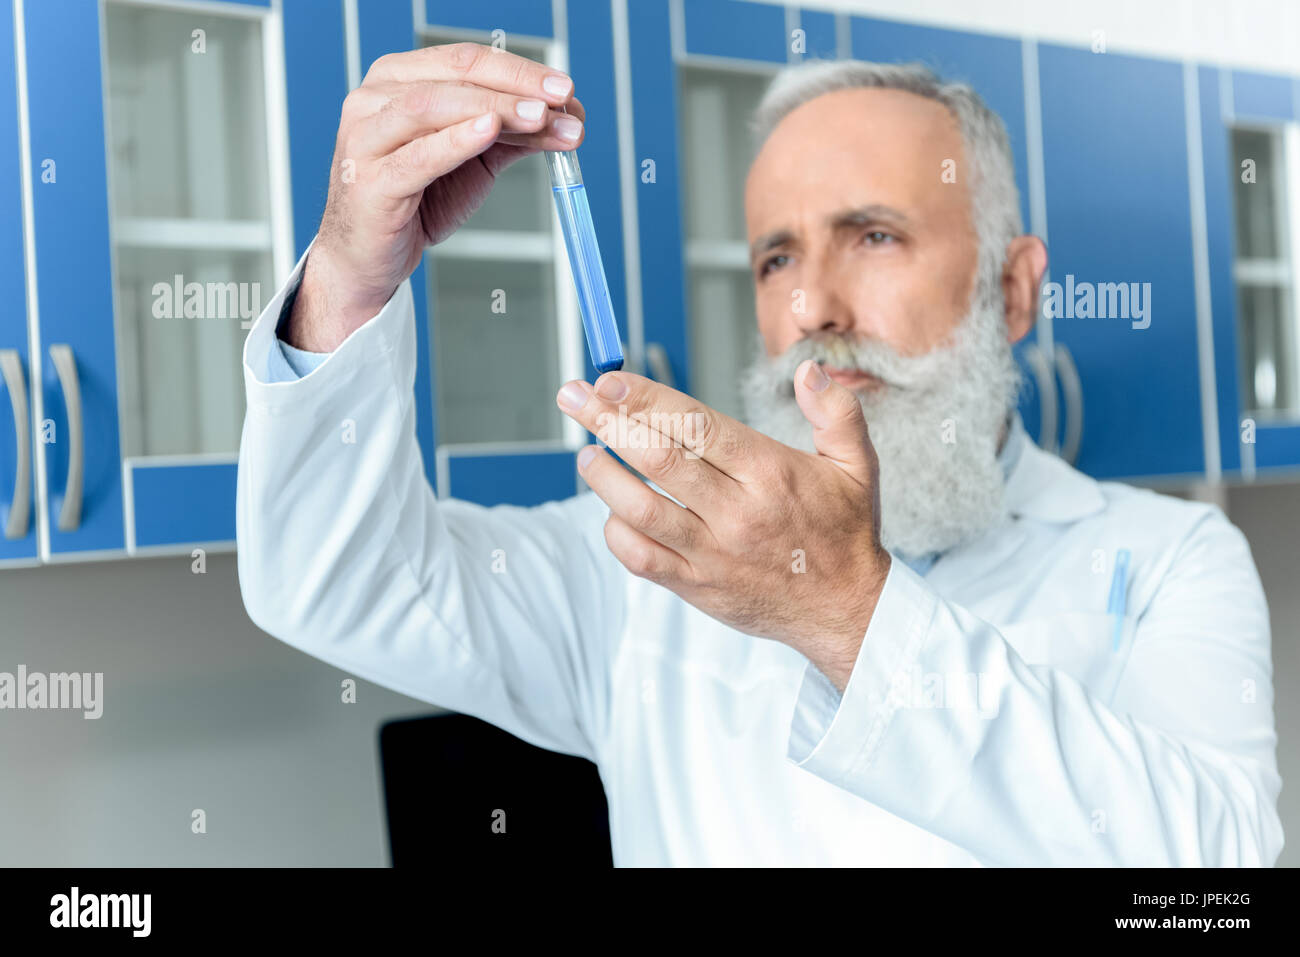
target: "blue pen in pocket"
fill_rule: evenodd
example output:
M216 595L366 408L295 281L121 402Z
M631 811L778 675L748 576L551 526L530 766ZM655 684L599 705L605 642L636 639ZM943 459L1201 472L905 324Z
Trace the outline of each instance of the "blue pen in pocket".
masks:
M576 287L585 332L593 365L600 374L621 369L624 361L620 339L594 229L589 203L575 152L546 151L545 155L558 214Z
M1128 567L1131 555L1129 549L1120 549L1116 555L1115 566L1109 594L1107 613L1115 616L1113 636L1112 651L1118 650L1122 636L1126 607Z

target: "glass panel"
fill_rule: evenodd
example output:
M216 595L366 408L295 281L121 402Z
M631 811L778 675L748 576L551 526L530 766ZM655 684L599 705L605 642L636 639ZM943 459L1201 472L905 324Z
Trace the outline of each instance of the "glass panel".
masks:
M435 340L439 444L561 439L561 417L555 405L555 394L562 382L559 369L553 264L545 263L482 261L438 256L431 271L432 306L431 319Z
M275 292L270 253L127 248L117 251L116 283L123 449L126 455L232 453L238 450L245 407L241 354L246 330Z
M712 251L737 256L740 264L745 263L744 181L755 150L749 123L770 79L768 75L686 68L681 71L681 132L686 234L690 240L724 243ZM692 386L697 399L738 419L744 416L738 388L741 372L752 360L758 348L753 282L747 266L730 268L692 266L688 273L688 321L691 339Z
M114 213L119 217L171 217L236 220L266 220L269 216L266 131L260 21L109 3L106 16L109 131Z
M551 230L551 196L549 178L544 159L540 153L518 160L498 174L488 198L462 228L486 230L508 230L542 232ZM512 43L510 51L544 63L546 53L543 47ZM425 47L456 41L452 38L426 35Z
M237 452L244 410L241 351L246 329L275 291L270 241L270 208L261 21L111 2L106 5L107 127L115 234L115 295L123 451L127 456ZM257 223L264 227L267 249L197 249L185 230L146 221L157 218L189 221L191 234L203 235L207 224L229 221Z
M689 69L681 73L682 128L681 134L687 234L690 238L744 240L746 236L743 203L744 181L754 152L749 123L769 81L768 76Z
M1274 259L1283 254L1279 231L1282 224L1277 212L1281 209L1282 194L1279 179L1284 173L1284 167L1280 160L1280 134L1272 131L1233 129L1232 137L1237 249L1237 257L1245 259ZM1243 163L1254 163L1254 182L1243 182Z
M1284 287L1240 285L1238 297L1241 335L1242 381L1247 413L1264 419L1290 417L1300 414L1300 383L1297 379L1295 327L1290 320L1291 311L1290 296Z
M738 387L741 374L757 353L758 341L753 283L747 270L692 269L689 277L691 352L694 372L692 381L694 396L705 404L743 421L744 413Z

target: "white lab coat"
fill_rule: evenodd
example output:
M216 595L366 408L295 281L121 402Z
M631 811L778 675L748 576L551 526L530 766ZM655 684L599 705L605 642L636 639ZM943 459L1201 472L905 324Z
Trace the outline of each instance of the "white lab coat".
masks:
M1218 509L1112 483L1097 483L1027 442L1005 488L1010 520L941 558L924 576L895 560L844 695L789 646L736 633L658 586L628 574L603 544L607 507L591 493L532 509L437 500L428 484L414 433L415 329L410 283L304 379L266 382L283 289L249 332L244 357L248 404L238 477L238 562L243 599L254 622L278 639L358 676L430 703L480 717L532 743L594 760L607 791L615 863L622 865L1273 865L1281 847L1268 613L1247 543ZM1115 554L1132 552L1118 649L1107 609ZM355 422L355 445L341 441L345 419Z

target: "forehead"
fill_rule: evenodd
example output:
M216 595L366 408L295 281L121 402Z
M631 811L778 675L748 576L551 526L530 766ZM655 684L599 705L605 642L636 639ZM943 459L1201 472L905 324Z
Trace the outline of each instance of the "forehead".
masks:
M787 212L795 205L806 212L831 211L849 205L884 203L915 213L968 208L961 133L955 117L942 103L908 92L884 89L849 89L825 94L806 102L785 116L765 141L749 171L745 192L746 216L751 236L772 226L771 215ZM956 183L944 182L945 160L955 163Z

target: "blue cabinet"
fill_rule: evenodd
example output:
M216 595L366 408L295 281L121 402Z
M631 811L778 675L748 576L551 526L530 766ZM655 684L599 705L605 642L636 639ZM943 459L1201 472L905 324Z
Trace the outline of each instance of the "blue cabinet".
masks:
M22 165L19 147L19 104L13 28L14 22L12 0L0 0L0 566L35 562L37 554L34 453L31 402L23 215Z
M343 6L303 0L233 0L178 2L157 8L92 0L20 0L30 149L22 158L30 177L35 286L33 299L32 415L37 436L40 554L48 560L234 542L238 431L242 394L238 319L245 330L310 239L323 209L339 107L347 89ZM239 316L213 309L214 291L238 287ZM144 56L124 47L141 28L150 31ZM158 296L174 281L179 295L163 310ZM230 158L212 144L234 143ZM150 115L151 95L164 110Z
M1277 128L1300 121L1300 79L1165 61L750 0L490 0L476 4L431 0L175 0L157 5L95 0L0 0L0 417L0 565L119 555L233 541L237 442L196 436L206 428L174 394L194 387L199 404L236 359L197 325L145 323L141 290L223 248L222 267L237 277L265 276L266 298L311 241L324 209L341 101L378 56L452 38L502 44L571 72L588 115L580 158L629 366L705 397L709 383L691 381L706 354L691 318L710 298L697 296L700 275L734 313L748 308L741 230L701 234L700 184L687 162L703 116L727 117L782 65L811 57L926 63L946 79L969 82L1003 119L1012 146L1025 229L1047 235L1056 308L1015 351L1028 374L1020 409L1030 432L1048 449L1065 448L1083 471L1102 478L1239 477L1300 467L1300 418L1252 417L1243 340L1233 138L1236 126ZM526 505L571 494L579 487L572 457L587 437L563 421L537 383L593 376L567 289L571 281L543 190L516 178L506 203L462 247L430 250L412 278L417 317L416 432L427 475L441 496ZM265 88L249 109L225 103L225 120L258 131L241 166L260 170L249 184L223 185L184 111L147 117L156 133L195 163L187 209L159 211L170 187L137 174L136 195L124 207L123 155L160 151L151 143L118 143L132 108L110 68L122 58L123 10L142 16L223 19L251 26L260 45L245 63ZM463 359L441 335L472 288L456 261L479 263L473 282L497 269L535 283L526 304L552 303L557 318L537 345L559 356L518 403L519 437L475 433L444 401ZM217 56L173 66L208 104ZM165 429L196 432L192 449L154 440L140 408L152 402ZM204 363L169 368L162 344L184 338ZM145 65L131 83L166 87ZM705 73L718 83L690 107ZM236 81L221 93L229 100L248 91Z
M1240 340L1240 292L1233 268L1243 251L1238 249L1235 234L1239 220L1234 187L1245 174L1234 160L1230 129L1236 124L1281 134L1288 124L1300 123L1300 78L1269 75L1204 66L1196 69L1200 156L1204 171L1204 206L1208 240L1207 260L1209 295L1212 304L1216 415L1219 453L1224 474L1250 479L1260 472L1294 471L1300 464L1300 418L1295 414L1258 420L1245 403L1244 364ZM1292 321L1300 325L1300 310L1295 291L1300 285L1300 273L1292 271ZM1300 181L1268 184L1282 197L1300 188ZM1290 244L1300 243L1300 221L1289 223ZM1270 174L1281 178L1283 170L1273 169ZM1284 208L1279 204L1280 219L1285 222ZM1267 188L1266 184L1256 182L1251 188ZM1292 263L1300 262L1292 248Z
M1201 475L1205 465L1198 341L1183 67L1179 64L1043 44L1039 49L1044 163L1052 281L1061 285L1061 313L1052 320L1055 339L1069 348L1077 365L1083 400L1083 427L1077 467L1097 477Z
M118 552L125 546L118 419L108 181L106 160L99 5L91 0L35 2L24 2L27 108L31 143L25 158L31 190L36 287L34 291L38 354L32 356L33 416L41 434L37 446L37 474L40 484L43 551L52 557L74 553Z

